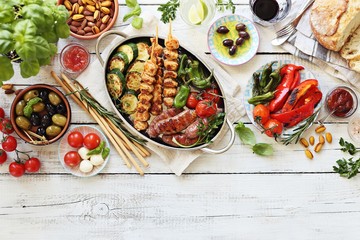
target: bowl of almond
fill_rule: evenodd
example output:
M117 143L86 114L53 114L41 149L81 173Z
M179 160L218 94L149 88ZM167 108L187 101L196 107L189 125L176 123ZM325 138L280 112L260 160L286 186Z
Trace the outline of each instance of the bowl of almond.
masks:
M58 5L64 5L69 12L69 18L67 22L70 27L71 35L76 38L85 40L94 39L100 36L104 32L108 30L113 26L116 21L118 15L119 9L119 5L117 0L58 0Z

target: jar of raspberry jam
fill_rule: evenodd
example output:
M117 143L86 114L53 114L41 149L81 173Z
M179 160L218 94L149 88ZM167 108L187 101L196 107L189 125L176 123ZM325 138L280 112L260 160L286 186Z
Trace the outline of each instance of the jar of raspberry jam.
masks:
M357 109L358 104L358 100L356 94L351 88L344 86L339 86L329 91L329 92L326 97L325 103L326 109L330 112L334 111L332 115L336 117L342 118L346 118L351 116Z
M85 70L88 66L90 62L90 55L88 51L83 45L76 43L72 43L67 45L66 45L62 50L60 54L60 62L63 69L64 70L69 73L74 74L78 74Z

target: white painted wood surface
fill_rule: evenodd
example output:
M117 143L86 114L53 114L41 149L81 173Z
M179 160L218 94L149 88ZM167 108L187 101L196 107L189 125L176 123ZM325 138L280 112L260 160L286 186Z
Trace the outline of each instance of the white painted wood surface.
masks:
M19 142L19 149L32 150L42 161L42 168L38 174L28 174L18 179L11 177L8 173L8 162L0 166L0 239L185 239L334 239L357 238L357 230L360 226L360 177L349 180L340 177L331 171L335 161L345 155L339 150L338 139L342 137L349 139L347 132L347 122L330 118L326 125L329 131L333 133L334 139L332 144L326 144L323 150L312 160L307 159L300 145L283 146L260 134L250 123L248 117L241 119L255 131L258 141L272 143L275 149L274 156L266 158L254 155L249 148L243 145L236 139L234 146L226 153L219 155L205 154L194 162L181 177L176 177L154 153L149 159L150 165L144 177L137 176L135 170L127 168L113 149L110 161L101 174L91 178L78 178L68 174L62 167L58 159L57 144L44 147L35 147ZM313 72L320 81L322 90L326 93L328 89L343 83L323 73L316 67L293 57L278 47L272 47L269 42L274 35L271 30L258 27L261 43L257 55L248 63L238 67L224 67L240 84L243 89L252 73L262 65L274 59L290 59L305 66ZM204 52L208 52L206 45L206 29L193 29L185 25L179 17L174 22L174 34L183 43L188 45L192 44ZM50 74L51 69L59 73L58 56L51 66L42 68L38 76L24 80L18 73L9 83L15 83L17 89L36 83L45 83L56 85ZM70 99L72 107L73 125L95 124L93 120L88 116ZM152 1L140 0L143 11L150 11L160 17L156 11L158 4L167 1L163 0ZM251 18L247 0L238 0L237 12ZM4 95L0 90L0 106L9 112L13 96ZM120 15L114 29L122 29L121 18L127 10L121 0ZM82 42L94 53L95 40ZM66 44L77 39L71 38L59 42L59 50ZM315 124L304 136L314 135ZM217 14L218 17L229 13Z

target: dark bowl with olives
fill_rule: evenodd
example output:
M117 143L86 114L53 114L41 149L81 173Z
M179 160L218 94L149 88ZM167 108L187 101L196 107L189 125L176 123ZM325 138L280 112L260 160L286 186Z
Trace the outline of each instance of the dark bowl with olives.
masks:
M12 104L11 109L10 118L15 131L20 138L29 143L36 145L46 145L55 142L63 136L69 127L71 119L71 110L70 105L66 97L57 88L44 84L36 84L38 85L33 85L22 90L15 98Z

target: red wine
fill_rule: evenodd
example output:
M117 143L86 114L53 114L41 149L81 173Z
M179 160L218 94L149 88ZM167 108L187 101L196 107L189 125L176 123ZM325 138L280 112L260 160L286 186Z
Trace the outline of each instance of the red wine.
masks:
M279 8L279 4L274 0L256 0L253 6L253 10L256 15L261 19L267 21L271 20L272 19L278 14Z

